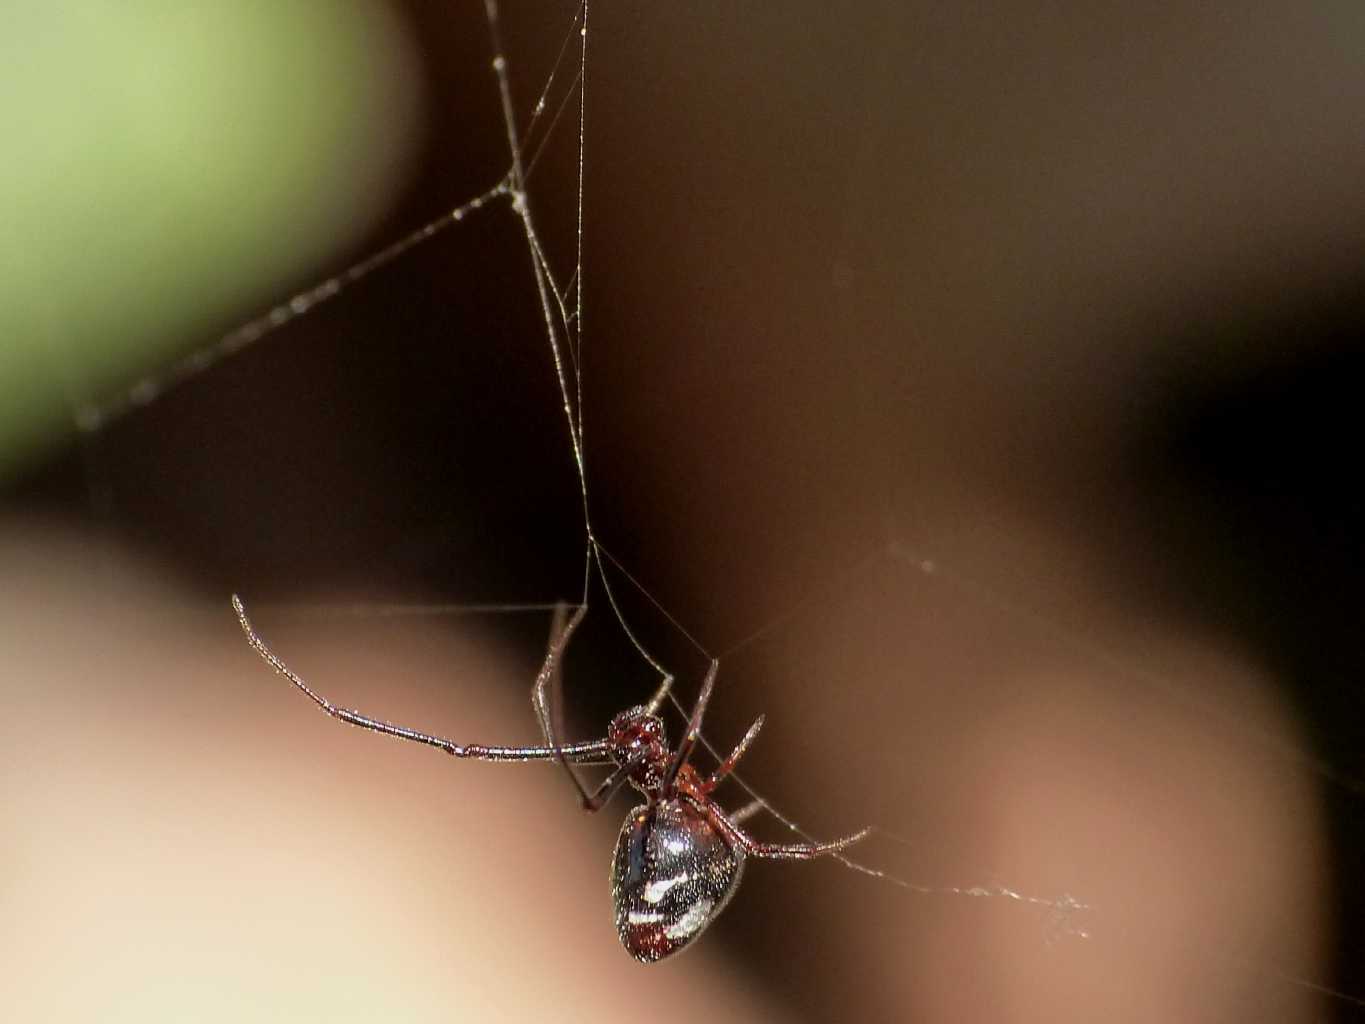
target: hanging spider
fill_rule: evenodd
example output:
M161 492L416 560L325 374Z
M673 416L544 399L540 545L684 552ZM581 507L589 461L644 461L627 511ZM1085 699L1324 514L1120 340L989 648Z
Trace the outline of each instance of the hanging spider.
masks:
M565 647L587 610L581 605L561 630L562 609L557 613L549 649L531 693L545 746L516 747L463 744L383 721L335 705L313 690L265 644L253 627L238 596L233 596L232 605L251 648L331 716L352 725L439 748L456 757L509 762L552 760L563 765L590 813L600 809L627 781L644 795L647 802L632 809L622 826L613 857L611 877L617 932L628 953L643 963L655 962L686 947L719 915L737 889L746 857L799 860L836 853L868 835L868 829L832 842L782 845L757 841L740 828L738 823L762 805L758 802L728 816L710 796L739 761L760 730L764 718L760 715L730 754L704 779L690 763L719 666L713 659L681 742L670 755L663 722L657 713L672 683L668 676L650 701L615 714L603 739L560 745L554 735L548 693ZM616 766L593 791L585 786L572 764L610 764Z

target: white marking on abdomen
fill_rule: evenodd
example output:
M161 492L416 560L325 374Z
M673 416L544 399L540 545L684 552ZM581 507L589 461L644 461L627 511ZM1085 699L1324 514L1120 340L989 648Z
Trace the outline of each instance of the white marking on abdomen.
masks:
M665 928L664 933L667 938L676 940L690 937L698 931L705 922L714 903L711 899L701 899L690 907L676 922Z
M688 872L672 878L656 880L648 883L645 887L642 896L643 900L650 903L658 903L671 888L680 883L688 881L692 877Z

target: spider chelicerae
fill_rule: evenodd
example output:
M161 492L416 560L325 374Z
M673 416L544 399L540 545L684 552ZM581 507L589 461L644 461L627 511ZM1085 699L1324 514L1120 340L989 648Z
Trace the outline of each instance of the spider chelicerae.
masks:
M650 701L615 714L603 739L564 744L554 736L549 695L564 649L588 609L582 604L565 623L563 607L557 611L548 651L532 690L533 705L546 743L542 746L495 746L464 744L379 720L335 705L312 689L269 648L253 627L238 596L233 596L232 605L250 645L269 665L292 682L330 716L362 728L439 748L455 757L504 762L557 761L565 768L589 813L599 809L628 782L643 794L647 802L632 809L624 822L613 855L611 878L617 932L626 950L641 963L655 962L686 948L720 914L738 887L746 857L803 860L838 852L868 835L868 829L828 843L772 844L754 839L739 826L743 819L764 805L757 801L731 815L724 812L711 796L754 741L764 721L761 715L720 765L705 778L690 764L717 675L718 662L712 661L680 744L670 752L659 709L673 681L667 676ZM615 766L600 784L589 790L575 769L577 763Z

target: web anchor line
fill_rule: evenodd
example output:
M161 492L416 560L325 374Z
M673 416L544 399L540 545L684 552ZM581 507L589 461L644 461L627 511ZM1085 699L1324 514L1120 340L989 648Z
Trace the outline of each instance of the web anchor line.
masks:
M334 298L358 282L502 196L510 194L509 182L505 179L460 206L418 228L368 257L314 286L297 293L259 316L228 332L216 341L185 356L164 371L144 377L111 399L101 403L81 403L75 411L76 425L83 434L95 433L136 409L149 405L171 390L268 336Z

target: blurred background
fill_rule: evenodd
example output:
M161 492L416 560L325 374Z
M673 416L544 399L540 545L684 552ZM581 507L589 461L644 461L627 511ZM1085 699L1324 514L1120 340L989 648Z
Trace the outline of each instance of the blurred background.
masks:
M461 764L329 723L244 647L226 601L237 590L280 655L335 701L470 742L532 742L528 692L550 628L548 610L399 615L391 604L543 604L580 596L583 521L524 239L505 205L484 211L339 298L97 433L79 438L74 413L495 184L507 162L482 4L466 3L21 7L7 13L0 109L9 231L0 255L0 645L3 683L0 989L15 1019L554 1019L1291 1021L1362 1020L1362 563L1356 479L1365 235L1365 13L1354 3L856 5L597 2L590 11L585 197L584 415L596 534L723 666L707 734L727 748L761 711L768 722L743 774L776 805L822 837L882 825L859 859L921 886L995 886L1092 907L1066 915L1016 900L909 891L832 864L752 864L730 910L687 956L646 970L622 953L612 930L606 867L626 800L589 820L547 767ZM585 737L656 685L598 594L565 671L566 718ZM531 200L560 281L573 274L577 136L571 107L534 170ZM554 66L577 5L505 3L503 29L523 120ZM691 700L706 659L619 576L624 611ZM571 56L554 81L563 98L578 68Z

